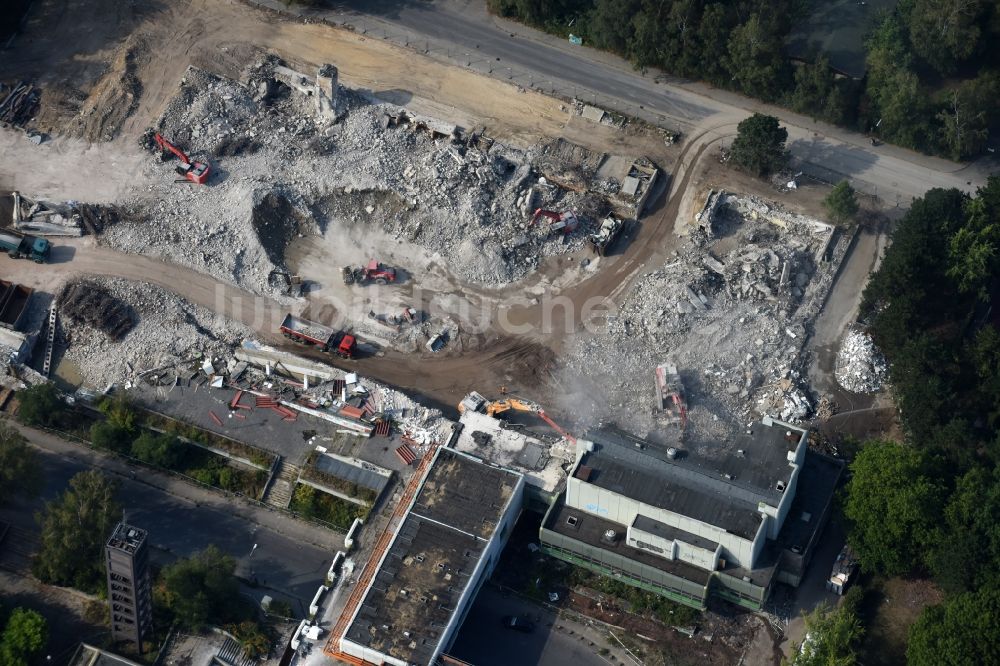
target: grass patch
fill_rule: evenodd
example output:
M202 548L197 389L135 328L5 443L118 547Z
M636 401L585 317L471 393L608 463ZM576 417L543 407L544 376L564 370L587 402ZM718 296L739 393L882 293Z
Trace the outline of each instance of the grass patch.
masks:
M368 504L374 504L377 497L376 491L316 468L315 464L322 454L316 450L310 453L302 472L302 477L354 498L358 499Z
M320 520L329 523L342 530L348 530L356 518L366 519L372 507L359 505L321 491L304 484L296 484L291 503L289 508L294 512L306 517Z

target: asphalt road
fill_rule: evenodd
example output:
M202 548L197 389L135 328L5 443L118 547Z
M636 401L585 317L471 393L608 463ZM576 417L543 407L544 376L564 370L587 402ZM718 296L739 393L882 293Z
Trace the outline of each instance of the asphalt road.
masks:
M301 543L255 524L221 508L203 505L179 498L142 482L143 470L138 470L137 480L115 477L121 482L118 498L125 510L125 519L130 523L148 530L154 560L164 564L178 557L188 556L213 544L237 559L237 574L249 579L251 571L261 586L252 592L257 600L265 593L276 597L269 588L300 602L306 610L318 586L323 582L333 554L315 546ZM45 479L45 488L34 501L9 504L0 510L0 520L25 529L38 530L32 516L46 501L54 498L66 488L71 477L92 467L83 461L44 450L37 450Z
M596 653L597 647L590 647L589 639L581 640L579 631L572 636L555 629L557 619L554 614L538 606L514 596L505 596L489 585L485 585L479 593L449 653L453 656L478 666L509 666L513 664L547 666L606 666L610 663ZM502 627L502 618L508 615L516 615L529 618L535 623L536 630L529 634Z
M832 183L849 177L858 189L881 198L889 207L907 208L911 200L933 187L955 187L969 191L985 183L987 175L998 168L997 159L982 159L971 165L963 165L887 145L871 146L868 137L699 83L635 72L624 60L588 48L571 46L561 39L488 15L483 0L346 0L325 16L402 44L518 84L561 93L651 119L658 117L689 135L709 130L725 136L734 135L738 121L757 110L778 116L789 129L789 145L794 167ZM276 0L253 0L261 4L272 5Z

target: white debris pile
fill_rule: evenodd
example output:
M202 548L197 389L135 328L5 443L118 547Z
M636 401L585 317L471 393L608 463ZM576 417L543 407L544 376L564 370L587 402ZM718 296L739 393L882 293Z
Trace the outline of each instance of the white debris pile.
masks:
M123 384L132 382L140 373L206 355L227 354L230 348L250 332L245 327L187 302L172 294L149 284L121 279L93 278L86 282L101 287L130 308L136 319L136 325L121 340L113 341L98 327L63 323L63 334L70 342L64 358L76 365L87 384L100 389L114 383Z
M729 209L725 233L713 238L701 231L693 232L665 265L637 280L618 312L607 317L607 325L590 336L577 336L570 344L564 386L572 386L583 377L597 378L587 390L596 395L596 421L616 421L655 439L660 431L655 414L654 369L668 357L677 365L688 403L687 440L694 446L711 446L742 430L746 423L765 414L793 422L807 419L815 408L806 381L802 348L848 243L843 239L836 243L832 261L815 263L816 247L827 240L807 225L791 225L783 229L764 219L746 219Z
M888 368L886 360L879 349L875 345L870 335L859 329L855 328L848 331L844 338L836 360L835 376L839 384L848 391L865 394L879 391L887 380Z
M300 236L327 235L336 240L345 227L374 223L403 242L414 243L447 258L447 270L465 281L498 286L528 275L543 257L578 250L605 212L606 203L598 197L578 195L545 181L532 165L536 149L526 150L473 135L467 138L435 120L414 118L396 106L340 88L337 95L337 124L318 122L313 99L268 77L269 59L248 70L245 84L190 67L156 128L193 159L209 162L212 170L206 187L186 183L172 171L178 160L162 161L152 150L143 177L150 185L125 202L123 220L105 233L108 244L119 250L165 257L258 292L270 292L266 276L275 268L285 269L285 248ZM535 208L576 211L581 223L567 235L551 229L547 217L530 223ZM261 210L280 213L285 223L256 224Z

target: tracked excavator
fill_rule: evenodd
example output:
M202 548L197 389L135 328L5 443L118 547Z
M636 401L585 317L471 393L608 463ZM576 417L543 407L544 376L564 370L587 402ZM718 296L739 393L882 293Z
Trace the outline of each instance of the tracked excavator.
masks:
M528 412L536 415L572 444L576 444L576 438L561 427L547 415L542 407L532 402L518 398L512 397L494 401L489 401L477 392L473 391L464 398L458 406L459 413L463 413L467 410L482 412L492 417L496 417L504 412L511 411Z
M208 178L210 172L210 168L208 164L203 162L192 160L181 150L169 141L159 133L155 133L153 139L163 155L172 154L177 157L181 164L175 168L177 173L183 176L186 180L196 184L205 184Z

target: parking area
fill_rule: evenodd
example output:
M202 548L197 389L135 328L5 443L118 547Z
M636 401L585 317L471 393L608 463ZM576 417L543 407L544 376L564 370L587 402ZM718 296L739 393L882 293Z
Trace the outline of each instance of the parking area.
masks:
M461 629L450 654L476 666L510 666L514 664L546 666L605 666L611 662L597 653L603 648L607 648L607 637L598 631L558 617L553 612L520 597L503 593L488 583L482 588ZM528 633L504 627L502 618L514 615L534 623L534 632Z

